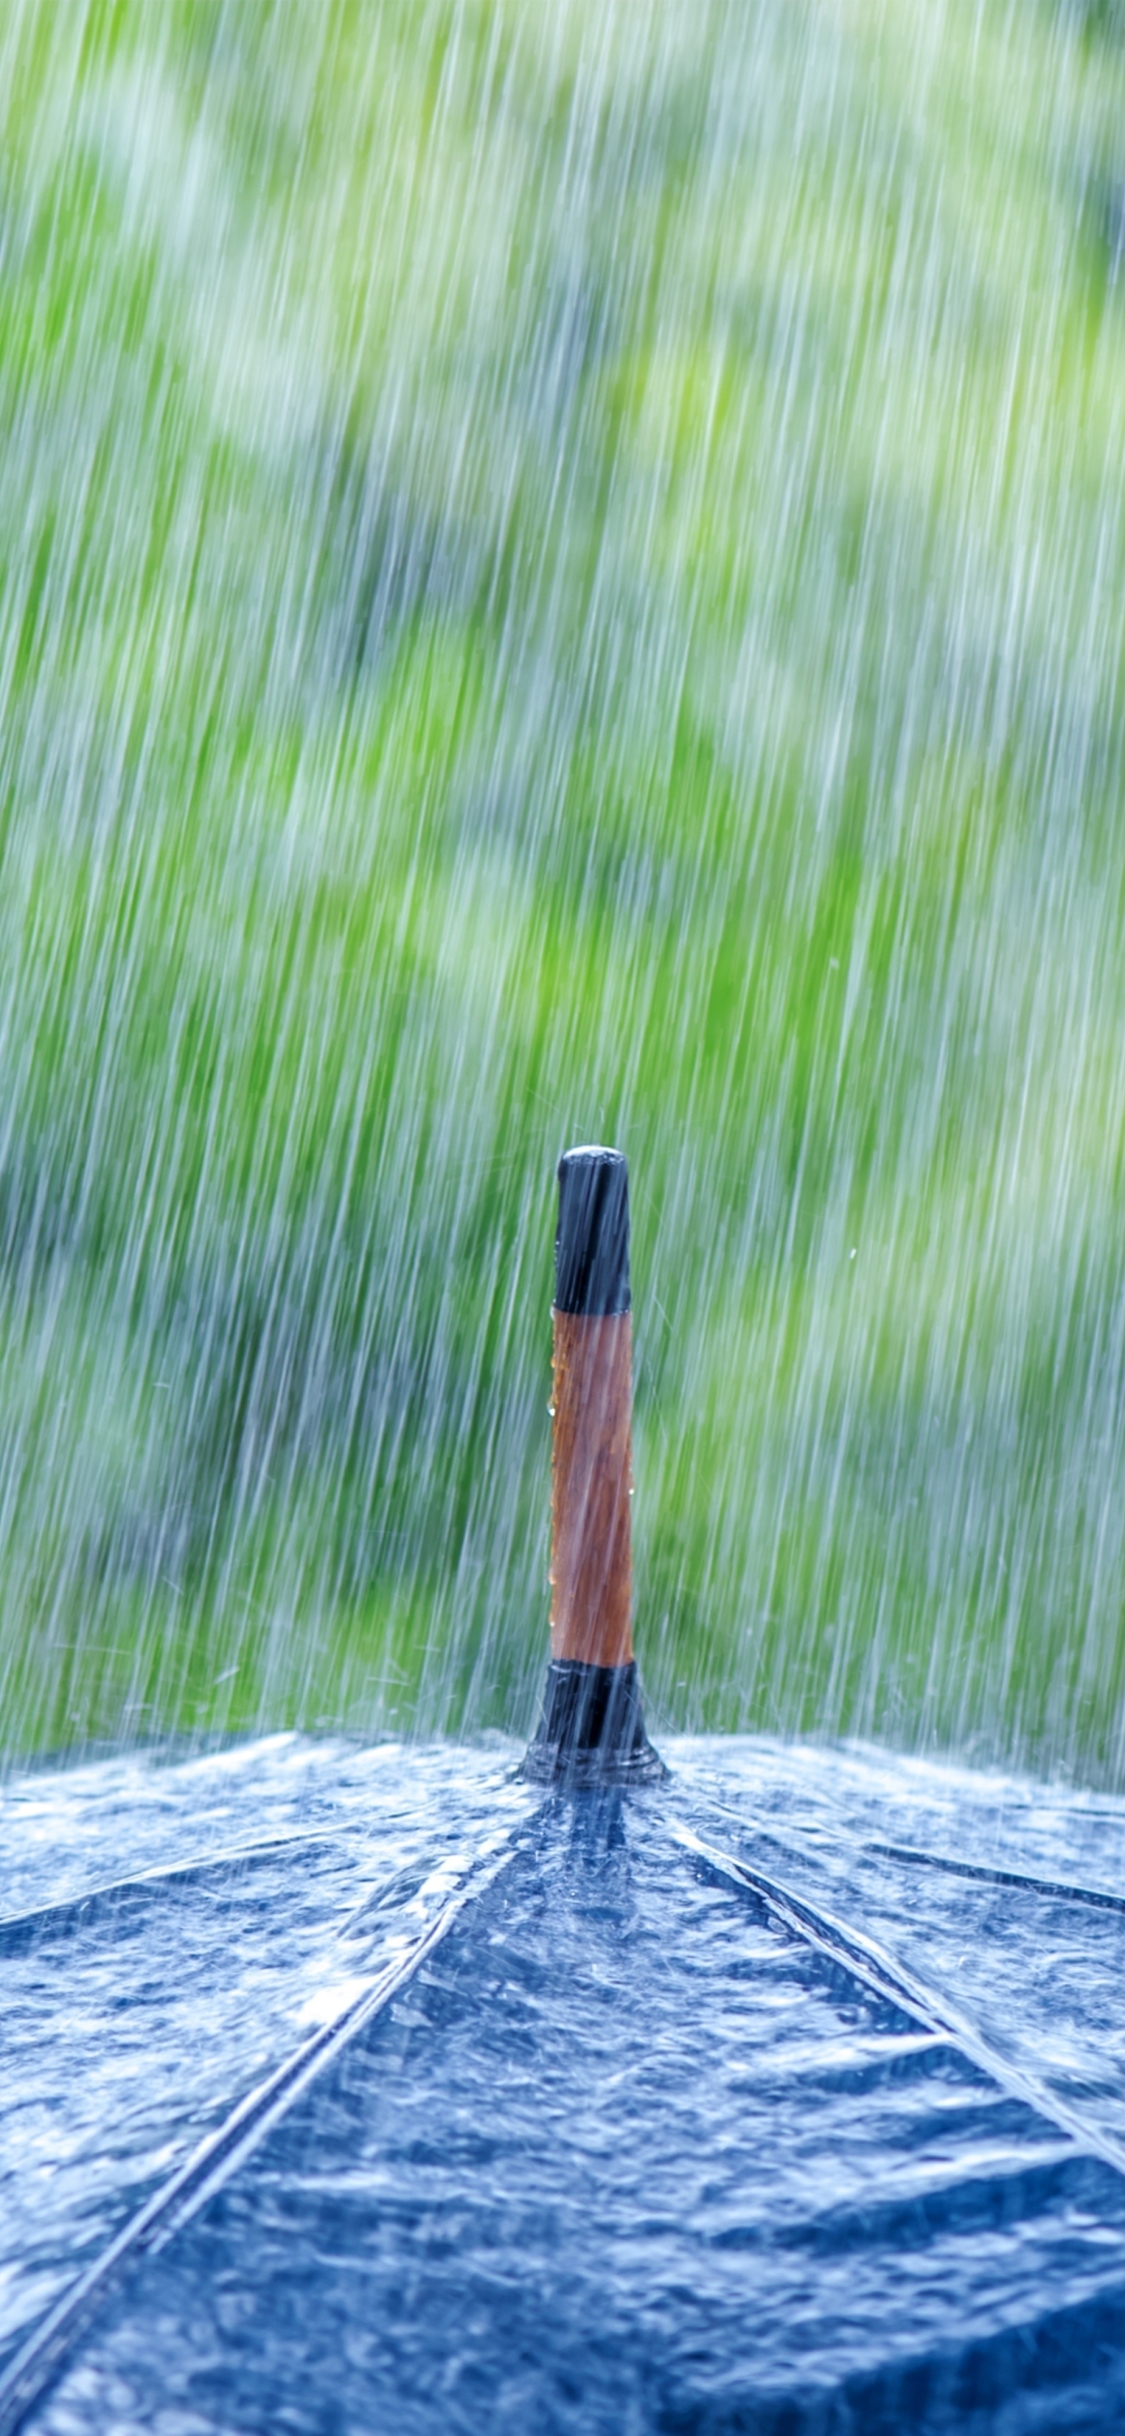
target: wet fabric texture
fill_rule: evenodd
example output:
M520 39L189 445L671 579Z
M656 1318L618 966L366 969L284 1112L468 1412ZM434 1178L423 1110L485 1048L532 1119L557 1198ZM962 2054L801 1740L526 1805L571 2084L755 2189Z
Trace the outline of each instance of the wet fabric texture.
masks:
M356 1749L281 1739L177 1766L127 1761L10 1782L0 1797L4 1921L0 1925L0 2372L77 2276L250 2089L424 1935L459 1890L449 1931L201 2203L112 2283L17 2423L44 2430L267 2431L757 2431L1110 2429L1125 2409L1125 1804L853 1750L822 1752L747 1739L669 1743L670 1783L633 1794L552 1799L510 1779L514 1751Z

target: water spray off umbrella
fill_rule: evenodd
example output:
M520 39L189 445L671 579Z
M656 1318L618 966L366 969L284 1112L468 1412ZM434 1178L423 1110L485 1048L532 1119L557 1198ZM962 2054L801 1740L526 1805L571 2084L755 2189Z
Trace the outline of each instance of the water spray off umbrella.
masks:
M567 1152L558 1165L559 1204L553 1313L551 1652L542 1716L520 1772L531 1781L569 1786L650 1783L668 1774L646 1735L632 1639L631 1458L632 1387L628 1167L620 1151L585 1145Z

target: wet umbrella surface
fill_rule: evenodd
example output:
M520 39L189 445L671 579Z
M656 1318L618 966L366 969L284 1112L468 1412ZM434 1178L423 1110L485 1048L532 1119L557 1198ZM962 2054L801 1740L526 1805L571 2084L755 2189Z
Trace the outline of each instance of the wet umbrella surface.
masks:
M868 1754L733 1740L677 1743L669 1785L629 1796L552 1799L511 1782L509 1753L353 1748L282 1739L173 1767L131 1760L14 1780L3 1795L2 2312L6 2429L268 2430L1112 2428L1125 2406L1125 1901L1125 1804ZM251 2091L337 2019L345 2026L305 2077L170 2200L51 2348L33 2349L52 2308ZM390 1966L397 1993L364 2005Z

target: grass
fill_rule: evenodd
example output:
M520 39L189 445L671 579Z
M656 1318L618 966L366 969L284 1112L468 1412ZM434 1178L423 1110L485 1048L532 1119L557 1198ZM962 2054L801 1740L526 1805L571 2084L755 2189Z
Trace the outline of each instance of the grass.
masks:
M543 1657L552 1165L569 1138L615 1139L632 1155L637 1326L637 1636L656 1712L675 1723L871 1733L1120 1782L1125 1771L1122 914L1125 303L1118 270L1125 57L1116 11L978 0L754 0L753 7L436 5L16 4L0 29L0 1652L8 1752L290 1722L429 1731L527 1723Z

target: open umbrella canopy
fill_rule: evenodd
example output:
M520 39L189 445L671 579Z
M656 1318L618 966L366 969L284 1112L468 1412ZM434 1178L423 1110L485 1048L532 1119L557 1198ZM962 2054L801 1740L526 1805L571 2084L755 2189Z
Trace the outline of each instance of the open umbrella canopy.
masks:
M124 1763L14 1781L0 1800L4 1864L0 2166L4 2196L0 2426L51 2429L521 2430L957 2428L1110 2428L1125 2402L1125 2073L1122 2069L1125 1806L936 1767L744 1741L676 1744L671 1781L639 1792L544 1797L496 1754L316 1746L287 1740L180 1767ZM255 2114L252 2096L336 2024L304 2082ZM185 2185L183 2166L241 2107L250 2132ZM64 2300L125 2231L117 2266L69 2320ZM41 2339L62 2300L62 2341Z

